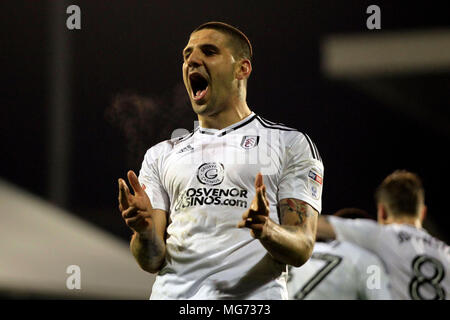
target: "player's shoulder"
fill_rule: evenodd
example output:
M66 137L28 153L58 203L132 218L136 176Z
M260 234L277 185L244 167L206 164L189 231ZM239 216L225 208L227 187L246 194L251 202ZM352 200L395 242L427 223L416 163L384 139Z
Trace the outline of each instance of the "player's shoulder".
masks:
M189 140L193 135L195 131L195 130L177 137L173 137L173 138L162 141L156 144L151 147L146 151L145 158L153 160L155 160L169 153L176 147L183 144L183 142L185 142Z
M295 152L302 152L307 151L311 152L312 157L318 160L321 160L321 158L317 147L313 140L307 133L300 129L285 125L284 123L271 121L257 114L255 118L257 120L256 123L260 126L261 130L276 131L280 136L284 144L288 148L295 148Z
M430 248L434 248L445 253L450 257L450 248L448 244L442 240L430 234L426 229L422 228L418 228L412 225L406 224L399 224L391 223L393 224L386 225L385 228L388 232L394 234L397 239L400 243L405 243L410 242L413 238L415 242L418 240Z
M300 131L296 128L291 127L284 124L285 123L271 121L265 118L260 115L255 115L256 123L257 123L262 127L268 130L275 130L283 132L298 132Z
M304 135L298 128L291 127L284 124L285 123L271 121L259 115L255 115L255 124L258 125L261 131L271 132L275 132L281 136L284 141L288 143L296 141L300 139L303 139Z
M355 234L359 234L363 235L369 233L379 233L383 231L383 226L379 224L375 221L370 219L361 219L363 218L349 219L333 215L329 215L325 218L336 228L344 228L350 231Z

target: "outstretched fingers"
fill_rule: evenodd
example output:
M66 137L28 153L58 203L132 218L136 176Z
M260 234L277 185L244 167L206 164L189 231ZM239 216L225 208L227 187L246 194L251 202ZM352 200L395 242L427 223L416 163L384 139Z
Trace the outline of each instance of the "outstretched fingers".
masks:
M259 171L255 179L255 190L256 190L260 187L262 187L264 183L262 174Z
M119 210L122 211L127 210L129 207L129 202L130 192L126 183L123 179L119 178L118 181L119 193L118 198L119 206Z
M251 236L255 238L259 238L262 236L264 228L267 223L269 219L269 203L267 198L266 187L264 184L262 173L258 173L255 179L255 195L253 199L249 209L242 214L242 220L238 222L237 227L240 228L249 228Z
M135 195L139 195L143 193L144 191L140 184L140 183L136 174L131 170L129 170L127 174L128 180L135 194Z
M265 186L261 187L256 191L257 202L257 209L256 209L260 214L264 214L267 215L269 211L268 208L268 202L265 193Z

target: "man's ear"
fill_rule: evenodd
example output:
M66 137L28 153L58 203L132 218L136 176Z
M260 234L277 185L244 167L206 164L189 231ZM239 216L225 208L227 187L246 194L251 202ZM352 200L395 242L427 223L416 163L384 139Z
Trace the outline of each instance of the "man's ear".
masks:
M239 80L243 80L248 79L252 71L252 67L251 63L249 59L242 59L239 63L238 65L238 69L236 74L236 78Z
M378 223L382 224L386 224L385 223L388 217L385 205L381 203L378 203L377 206L377 219Z
M427 212L427 206L424 204L420 213L420 216L419 216L421 223L425 220Z

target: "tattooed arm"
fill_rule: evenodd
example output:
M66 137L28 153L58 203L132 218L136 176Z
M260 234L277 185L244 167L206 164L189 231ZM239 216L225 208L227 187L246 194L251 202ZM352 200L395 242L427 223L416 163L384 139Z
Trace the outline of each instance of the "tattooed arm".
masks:
M251 236L259 239L262 244L272 256L272 257L280 262L298 267L302 265L310 258L315 242L317 224L318 212L305 202L297 199L282 199L279 203L279 210L281 225L269 218L269 205L265 191L265 187L262 180L262 176L258 174L255 184L256 194L251 206L244 214L238 227L246 227L251 229Z
M316 237L318 212L305 202L297 199L282 199L279 203L279 211L281 226L287 232L291 233L294 239L290 244L293 252L297 253L296 259L299 261L296 266L304 264L311 256L315 242Z
M310 205L303 201L295 199L284 199L279 202L279 209L281 225L279 225L274 222L268 223L266 236L261 239L261 243L272 255L276 259L282 262L298 267L304 264L310 258L315 242L315 237L317 225L317 221L318 213Z

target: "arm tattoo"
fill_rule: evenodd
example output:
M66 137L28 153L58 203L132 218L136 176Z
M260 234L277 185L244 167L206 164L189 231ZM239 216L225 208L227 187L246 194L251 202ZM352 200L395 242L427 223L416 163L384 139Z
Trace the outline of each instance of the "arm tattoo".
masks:
M284 217L285 217L286 213L290 212L295 213L299 220L294 224L302 227L305 223L306 218L314 216L314 211L310 209L308 205L304 202L299 200L287 199L286 200L286 201L281 202L280 205L280 222L282 222Z

